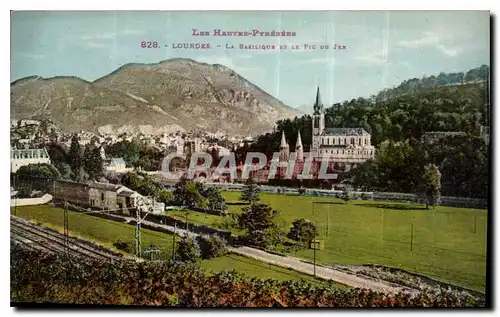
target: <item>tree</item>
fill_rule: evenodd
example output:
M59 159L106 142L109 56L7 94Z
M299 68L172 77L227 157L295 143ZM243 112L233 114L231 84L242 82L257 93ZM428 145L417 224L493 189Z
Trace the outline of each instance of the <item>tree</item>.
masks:
M51 161L54 166L59 167L61 163L62 164L68 164L70 163L68 154L67 154L65 150L60 144L54 142L50 142L46 147L48 153L50 157Z
M293 221L292 226L288 235L292 239L300 242L303 244L308 245L317 235L317 229L315 225L310 221L302 218L303 219L297 219Z
M78 177L80 169L82 166L82 158L81 147L79 143L79 139L77 134L74 134L71 139L71 143L68 155L69 163L73 172L74 172L74 178Z
M140 151L140 145L137 141L133 140L132 142L127 141L123 141L115 143L106 147L105 151L108 157L121 157L128 163L132 166L139 166L141 158Z
M133 249L131 243L122 241L119 239L117 239L113 244L113 246L119 250L121 250L128 253L131 253Z
M255 203L250 206L243 209L243 213L239 217L239 226L247 231L246 239L252 245L263 247L267 247L270 245L274 244L280 239L278 230L274 230L278 228L276 222L279 212L273 209L269 206L265 204L259 204Z
M96 180L103 174L103 162L102 158L100 154L100 149L94 146L88 145L85 149L83 156L83 166L85 170L89 176L89 179Z
M182 178L175 186L173 193L174 197L175 203L182 206L187 206L190 208L198 207L199 208L204 208L206 205L206 200L200 192L200 185L197 185L198 182L187 180Z
M53 180L60 178L60 174L58 170L53 166L49 164L28 164L30 165L21 166L16 172L14 176L16 179L15 183L16 187L20 186L24 187L24 191L32 190L41 191L47 193L51 192L52 188Z
M424 195L426 203L426 208L429 209L429 206L435 206L438 202L440 197L441 181L440 182L441 175L436 165L432 164L428 164L424 169L422 180L423 180L422 187L422 192Z
M224 197L223 197L218 189L214 187L209 187L204 191L203 195L207 200L207 206L208 210L219 215L225 215L226 212L228 207L227 206Z
M61 178L66 179L73 179L74 177L73 173L69 164L62 162L55 164L55 166L59 171L61 175Z
M74 173L74 177L75 181L80 182L86 182L90 180L88 173L87 173L83 167L82 165L76 173Z
M141 195L146 196L157 196L158 190L158 189L157 185L153 182L146 178L144 178L137 189L136 189Z
M199 259L200 255L200 250L199 246L193 238L185 235L177 242L175 252L175 258L182 262L195 262Z
M134 190L137 190L140 186L142 182L142 181L136 173L128 172L121 177L121 182L123 185L128 187Z
M216 235L199 235L196 240L200 248L201 256L203 259L207 259L219 257L225 255L227 252L227 245L224 239Z
M248 181L246 185L244 187L241 194L240 200L246 201L250 204L253 204L252 203L260 200L259 194L260 190L257 184L253 183L252 181Z
M163 203L166 205L167 205L171 204L174 199L174 195L170 192L166 190L159 190L156 197L158 201Z

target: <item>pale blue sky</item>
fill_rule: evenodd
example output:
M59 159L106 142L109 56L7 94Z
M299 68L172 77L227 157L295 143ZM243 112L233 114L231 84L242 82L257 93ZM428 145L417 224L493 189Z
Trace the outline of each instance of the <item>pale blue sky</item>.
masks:
M489 12L483 11L391 11L277 12L151 12L141 11L103 12L95 11L61 12L13 12L11 22L11 81L34 75L45 77L62 76L76 76L92 81L127 63L155 63L165 59L183 57L212 64L216 63L225 65L292 107L313 104L317 85L320 87L325 105L358 97L368 97L386 87L392 87L407 79L446 72L464 71L485 64L489 65L490 52ZM227 50L215 46L220 43L223 47L227 44L311 44L318 45L335 43L346 45L346 50L253 51ZM282 30L297 32L295 37L192 37L192 28L210 31L217 29L232 31L245 31L256 29L263 31ZM173 50L171 44L183 42L211 43L215 48L211 50ZM140 40L155 41L169 46L156 49L141 49Z

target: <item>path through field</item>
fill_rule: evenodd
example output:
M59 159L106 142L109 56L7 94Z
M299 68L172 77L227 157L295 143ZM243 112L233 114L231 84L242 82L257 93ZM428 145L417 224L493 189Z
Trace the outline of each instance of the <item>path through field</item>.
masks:
M325 279L332 280L338 283L357 288L363 288L386 293L396 293L402 291L412 293L418 292L416 290L398 286L385 282L358 276L351 274L332 268L316 265L316 276ZM229 248L230 252L255 259L260 261L279 266L292 269L296 271L310 275L314 275L314 265L296 257L278 255L257 249L245 246L234 248ZM153 227L162 228L180 235L187 234L192 237L198 236L198 234L178 228L167 225L163 225L145 220L141 223ZM113 215L125 219L129 222L135 221L136 218Z

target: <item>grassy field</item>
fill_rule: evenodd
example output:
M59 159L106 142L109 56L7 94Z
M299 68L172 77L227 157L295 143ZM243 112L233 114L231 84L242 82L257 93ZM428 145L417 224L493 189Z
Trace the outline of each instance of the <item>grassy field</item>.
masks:
M167 211L163 213L179 220L186 221L186 212L187 214L187 218L189 223L194 223L196 224L209 226L213 227L218 228L222 227L225 221L225 217L194 211L188 211L175 210L171 211Z
M328 197L290 196L261 193L261 201L280 211L280 225L288 231L294 219L303 218L311 220L319 227L319 239L324 240L325 249L315 253L318 262L328 264L379 264L403 269L457 285L484 292L486 268L486 251L487 210L468 209L440 206L426 211L425 206L402 203L363 201L352 201L346 204L342 200ZM191 222L218 227L225 221L221 217L194 212L190 212L188 218ZM223 192L225 200L234 202L239 199L240 192ZM313 259L313 250L302 250L293 255L308 259ZM242 205L229 205L229 213L241 213ZM315 204L313 209L313 203L325 202L329 204Z
M112 244L118 240L129 243L134 251L134 240L135 228L130 225L79 213L68 210L68 221L70 234L79 236L107 247L114 248ZM226 270L235 270L244 274L249 277L264 278L270 278L281 281L288 280L304 280L316 284L327 284L328 282L295 271L261 262L256 260L232 254L229 254L225 256L213 259L201 261L202 267L208 271L213 272L220 272ZM55 208L49 205L43 205L39 206L31 206L17 207L16 216L25 218L63 232L63 210L59 208ZM157 246L161 249L161 254L156 258L170 258L172 255L173 235L146 229L142 229L141 232L143 247L153 244ZM334 284L337 287L343 287L342 285Z

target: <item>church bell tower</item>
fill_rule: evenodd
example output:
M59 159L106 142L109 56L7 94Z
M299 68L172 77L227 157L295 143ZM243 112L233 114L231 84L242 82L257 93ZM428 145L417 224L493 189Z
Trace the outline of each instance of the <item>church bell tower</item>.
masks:
M318 153L319 148L320 144L320 136L323 132L325 127L325 121L323 109L323 105L321 101L319 87L317 89L316 101L313 107L313 111L312 134L312 149L311 147L312 152Z

